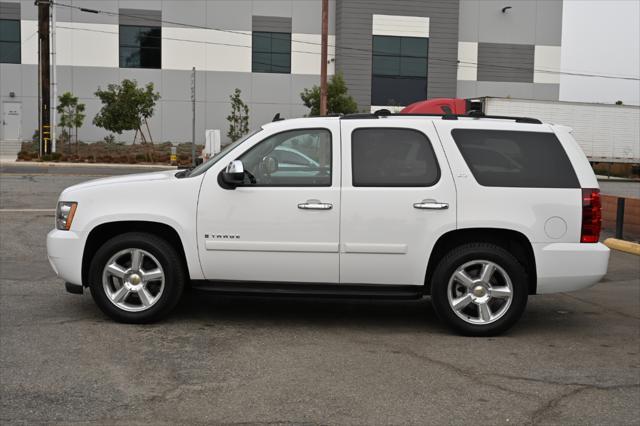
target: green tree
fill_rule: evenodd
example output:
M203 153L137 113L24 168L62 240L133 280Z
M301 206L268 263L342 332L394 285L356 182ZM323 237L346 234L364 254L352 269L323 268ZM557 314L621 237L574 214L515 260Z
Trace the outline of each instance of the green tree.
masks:
M343 77L341 73L337 73L333 75L328 83L327 112L335 114L339 113L348 114L357 112L358 108L354 99L350 96ZM303 102L306 107L310 108L309 116L318 116L320 113L320 88L315 85L310 89L305 89L300 95Z
M78 128L82 126L85 118L85 104L78 102L78 97L69 92L66 92L58 97L57 113L59 114L59 123L60 127L67 129L66 134L66 139L68 140L69 152L71 151L72 130L75 130L76 154L78 151Z
M119 84L109 84L106 90L99 89L94 93L101 101L103 106L93 120L94 125L121 135L123 131L135 130L134 144L139 133L143 142L147 142L143 129L143 124L146 128L149 141L153 143L152 137L148 124L148 119L153 116L155 106L160 97L159 93L154 91L154 83L149 83L144 87L138 87L136 80L125 79Z
M249 124L249 108L242 100L240 96L241 94L241 89L236 88L233 94L229 96L231 101L231 112L227 119L229 122L229 128L227 135L233 142L239 139L249 132L248 122Z

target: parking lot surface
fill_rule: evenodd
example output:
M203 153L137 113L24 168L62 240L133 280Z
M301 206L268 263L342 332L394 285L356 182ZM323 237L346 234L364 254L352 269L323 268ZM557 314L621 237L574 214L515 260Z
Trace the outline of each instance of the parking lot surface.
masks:
M82 296L65 293L63 283L55 277L46 259L45 235L53 227L53 210L58 194L64 187L103 174L126 173L128 169L40 173L5 169L0 178L0 416L1 424L55 422L119 424L249 423L254 424L584 424L632 425L640 422L640 258L613 251L608 274L597 286L575 293L531 297L523 318L510 332L495 338L467 338L453 335L439 323L428 301L398 302L216 296L189 290L173 315L166 321L151 325L125 325L112 322L97 309L87 292Z

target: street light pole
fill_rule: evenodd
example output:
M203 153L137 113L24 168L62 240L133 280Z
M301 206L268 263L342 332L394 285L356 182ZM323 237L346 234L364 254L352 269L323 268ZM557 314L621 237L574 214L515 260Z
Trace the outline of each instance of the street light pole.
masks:
M327 94L328 90L327 83L327 78L328 40L328 0L322 0L322 25L321 48L321 77L320 92L320 115L323 116L327 115Z

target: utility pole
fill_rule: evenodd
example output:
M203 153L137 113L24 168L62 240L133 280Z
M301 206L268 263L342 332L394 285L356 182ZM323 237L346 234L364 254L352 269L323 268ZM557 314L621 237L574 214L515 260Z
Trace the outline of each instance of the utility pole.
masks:
M195 167L196 165L196 157L195 138L196 130L195 132L196 118L196 70L194 66L192 69L191 89L192 111L192 166Z
M328 0L322 0L322 25L321 48L321 62L320 107L320 115L323 116L327 115L327 94L328 90L327 83L327 78L328 42Z
M49 29L50 10L49 1L37 0L38 12L38 36L39 56L38 60L39 68L39 81L40 103L39 107L40 115L39 131L40 141L40 151L42 155L51 153L50 122L50 38Z

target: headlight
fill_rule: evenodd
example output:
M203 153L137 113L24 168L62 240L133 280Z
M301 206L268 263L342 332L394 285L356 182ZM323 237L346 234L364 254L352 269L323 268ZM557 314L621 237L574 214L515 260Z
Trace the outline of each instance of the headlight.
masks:
M76 210L77 206L77 202L66 202L62 201L58 203L56 211L56 228L59 230L69 230L71 226Z

